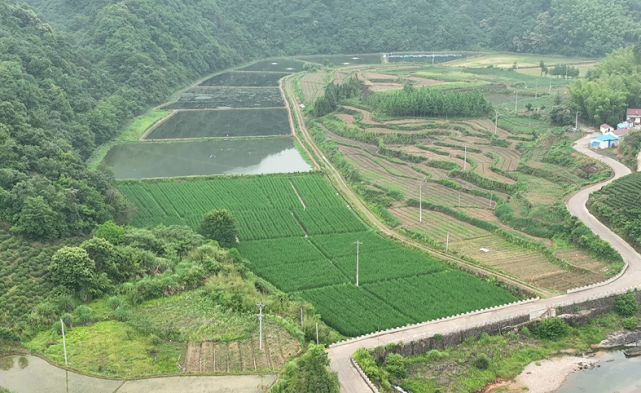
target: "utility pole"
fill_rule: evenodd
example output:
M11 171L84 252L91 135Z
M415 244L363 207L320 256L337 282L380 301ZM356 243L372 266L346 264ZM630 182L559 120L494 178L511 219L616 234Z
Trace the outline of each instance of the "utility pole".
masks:
M464 144L465 151L464 160L464 170L466 170L466 162L467 150L467 146L468 145Z
M265 306L262 302L260 302L255 305L259 307L259 312L257 315L259 322L259 349L262 350L262 321L264 317L262 311Z
M579 112L576 113L575 126L575 130L578 131L578 116Z
M565 69L565 78L567 81L568 77L568 67L566 64Z
M497 134L498 122L498 110L495 110L495 135Z
M359 246L364 243L357 240L355 243L357 246L357 250L356 269L356 286L359 286Z
M422 183L423 182L419 183L419 222L422 223Z
M535 99L538 98L538 80L536 81L535 94Z
M62 334L63 338L63 345L65 361L65 366L68 366L67 353L66 348L65 331L64 329L65 325L63 320L61 319L60 318Z
M518 91L515 91L515 114L517 113L518 109Z
M448 252L449 248L449 232L448 230L446 237L446 252Z
M316 322L316 343L318 346L319 342L319 338L318 327L318 322Z
M304 321L304 317L303 312L304 308L303 304L301 304L300 309L300 318L301 328L303 325Z

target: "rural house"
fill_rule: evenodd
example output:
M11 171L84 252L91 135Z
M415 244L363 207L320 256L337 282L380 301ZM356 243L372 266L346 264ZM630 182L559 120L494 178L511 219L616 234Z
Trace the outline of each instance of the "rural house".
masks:
M640 127L641 125L641 109L628 108L627 110L626 117L626 121L631 124L635 127Z
M601 133L604 134L606 133L614 130L614 128L606 123L605 123L601 125L600 128Z
M593 149L603 149L610 148L618 146L619 142L619 138L615 135L609 134L605 134L603 135L597 136L590 139L590 143L589 147Z
M605 134L608 135L612 135L617 137L621 140L623 140L625 136L629 133L629 128L618 128L620 129L613 130Z

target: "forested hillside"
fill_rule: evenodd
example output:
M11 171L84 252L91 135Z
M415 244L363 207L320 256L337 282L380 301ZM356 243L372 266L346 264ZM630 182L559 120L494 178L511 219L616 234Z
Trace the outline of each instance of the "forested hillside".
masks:
M100 48L106 37L125 38L136 30L137 44L121 50L134 48L149 55L159 49L171 60L180 54L187 74L204 70L208 55L217 63L224 62L228 53L223 48L231 49L233 54L246 58L300 54L454 49L461 50L485 49L587 56L600 56L637 38L640 4L638 0L536 0L525 2L502 0L477 1L469 0L417 0L374 3L363 0L286 1L282 0L220 0L216 1L174 0L156 1L146 0L77 2L72 0L27 0L53 23L68 29L79 43L109 53L119 49L110 47ZM117 37L108 35L118 31ZM101 54L91 51L100 59Z

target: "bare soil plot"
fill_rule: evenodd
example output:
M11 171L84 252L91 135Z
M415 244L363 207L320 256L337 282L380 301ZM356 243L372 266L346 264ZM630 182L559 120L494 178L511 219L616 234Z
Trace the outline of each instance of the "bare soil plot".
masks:
M410 207L401 207L393 209L389 211L401 221L403 226L421 233L426 233L427 236L435 240L445 242L448 234L450 241L457 241L490 235L490 233L482 229L454 219L450 216L437 212L424 210L422 214L423 223L419 222L419 212L418 208Z
M393 80L399 78L395 75L387 74L372 72L368 72L363 74L366 78L370 80L374 79L383 80Z
M280 370L287 360L301 349L299 342L286 331L281 325L267 320L263 324L263 349L259 350L259 337L257 332L250 337L228 343L207 341L203 342L190 342L187 348L184 366L188 372L201 373L227 373L250 372L262 372L276 370Z
M341 84L346 77L347 79L347 75L345 73L337 71L335 71L333 75L334 80L334 84L335 83Z

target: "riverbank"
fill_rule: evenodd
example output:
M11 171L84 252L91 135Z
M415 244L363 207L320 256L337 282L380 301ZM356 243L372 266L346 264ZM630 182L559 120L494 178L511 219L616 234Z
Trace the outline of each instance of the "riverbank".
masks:
M521 374L516 377L514 383L508 386L507 392L522 392L526 388L529 393L546 393L553 392L559 388L570 374L581 369L593 367L598 361L597 357L564 356L564 357L549 359L538 362L533 362L526 366Z

